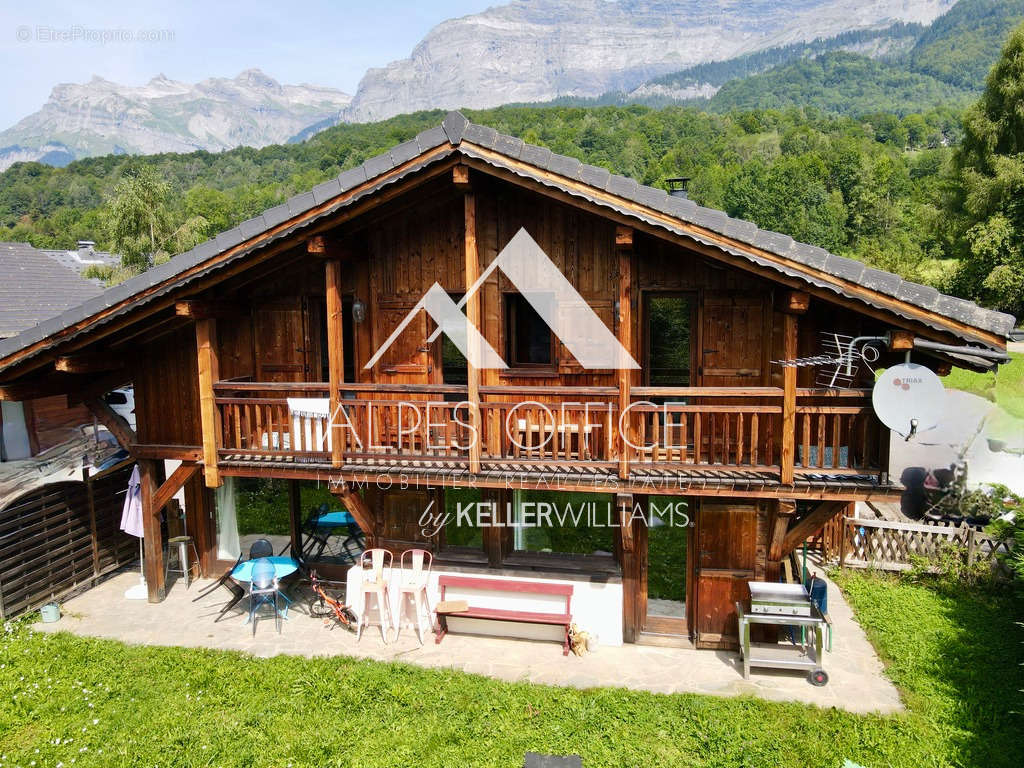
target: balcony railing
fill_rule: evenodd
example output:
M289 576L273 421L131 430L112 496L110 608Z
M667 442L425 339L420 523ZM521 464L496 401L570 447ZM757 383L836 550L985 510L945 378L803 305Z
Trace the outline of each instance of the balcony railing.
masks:
M475 419L465 386L346 384L339 392L339 407L332 420L328 412L328 383L219 382L214 386L219 424L218 456L228 460L331 464L337 440L343 465L421 461L431 466L467 467L473 442L478 443L481 468L557 468L615 473L626 462L629 468L665 471L719 471L782 474L784 390L770 387L736 388L633 388L626 415L621 415L616 387L480 387L479 417ZM887 432L874 417L867 391L798 390L794 415L793 472L799 475L875 475L885 469Z

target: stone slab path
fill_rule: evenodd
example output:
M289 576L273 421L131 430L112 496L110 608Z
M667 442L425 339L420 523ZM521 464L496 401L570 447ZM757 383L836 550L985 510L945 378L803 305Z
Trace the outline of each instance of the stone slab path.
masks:
M772 701L793 701L863 713L870 712L893 713L904 709L897 690L884 673L882 665L834 584L830 584L829 607L835 626L834 652L825 654L825 667L831 679L827 687L813 687L801 672L753 669L750 680L743 680L741 662L736 653L634 645L603 646L582 657L563 657L558 643L451 634L438 646L431 635L421 647L412 629L403 629L399 639L384 646L379 629L367 628L360 643L346 630L325 626L323 620L307 616L305 604L293 606L279 636L270 617L259 622L255 636L244 623L243 602L219 622L213 622L227 593L221 591L196 604L190 601L208 581L195 582L187 591L183 581L172 582L166 600L158 605L124 598L125 589L138 583L138 571L120 573L65 603L62 619L54 624L36 624L42 631L63 631L135 644L208 648L238 651L261 657L289 654L311 657L337 655L414 664L425 667L449 668L505 680L582 688L618 687L662 693L690 693L730 696L749 695Z

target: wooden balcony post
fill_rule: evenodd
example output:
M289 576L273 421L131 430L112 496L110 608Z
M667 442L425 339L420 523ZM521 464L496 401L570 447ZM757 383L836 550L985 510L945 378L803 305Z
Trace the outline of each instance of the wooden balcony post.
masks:
M343 460L343 431L334 429L334 421L337 417L341 399L340 388L344 380L343 313L341 278L341 262L336 259L328 259L325 264L327 332L329 375L329 411L328 428L331 438L332 467L341 467Z
M465 269L465 286L468 296L466 303L466 313L469 324L479 330L481 314L479 291L470 292L480 275L480 268L476 232L476 217L475 196L469 186L468 169L461 166L456 166L453 173L454 183L465 190L464 203L465 236L464 243ZM480 371L471 361L467 359L467 399L471 406L470 418L476 432L469 446L469 468L471 474L478 474L481 470L481 444L482 440L480 410ZM481 349L470 350L479 359Z
M781 465L781 484L790 485L794 482L796 417L797 368L793 366L783 366L783 401L781 451L780 461ZM798 355L798 315L806 312L809 306L809 296L803 292L790 291L785 296L781 307L784 314L783 339L783 360L794 360Z
M156 507L157 484L157 469L156 462L152 460L138 460L140 474L140 490L144 539L143 545L144 553L144 572L148 593L149 603L160 603L166 595L165 587L162 544L160 520L160 507Z
M222 485L218 465L218 450L220 443L219 417L217 411L213 386L219 379L219 369L217 347L216 320L211 318L195 320L199 383L200 410L205 481L207 486L213 488Z
M632 282L633 232L631 228L620 226L616 228L615 243L618 256L619 277L618 314L617 334L619 342L624 349L632 353ZM622 418L631 402L631 370L625 366L627 361L620 361L620 367L617 372L619 420L619 478L628 479L630 474L629 444L628 440L631 433L629 425L629 417Z

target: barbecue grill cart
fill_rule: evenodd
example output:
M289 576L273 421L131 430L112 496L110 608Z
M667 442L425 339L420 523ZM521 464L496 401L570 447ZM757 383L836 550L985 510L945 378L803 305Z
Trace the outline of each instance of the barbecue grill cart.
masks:
M802 585L764 582L749 582L750 597L749 609L745 609L741 601L736 603L739 626L739 638L744 678L749 679L751 666L787 669L805 669L809 671L809 681L820 687L828 682L828 676L823 667L823 630L827 622ZM806 641L792 647L776 644L750 644L750 628L753 623L780 626L799 626L807 629L814 639L813 648Z

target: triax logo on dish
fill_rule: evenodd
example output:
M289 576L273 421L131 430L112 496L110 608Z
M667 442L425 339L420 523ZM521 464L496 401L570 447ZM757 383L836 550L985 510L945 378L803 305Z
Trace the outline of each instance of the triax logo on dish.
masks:
M908 378L904 377L905 378L894 378L892 382L895 387L898 387L904 390L909 390L912 384L918 384L922 383L922 379L917 377Z
M441 285L435 282L365 365L366 370L372 368L395 342L420 311L425 310L438 327L426 341L433 342L441 333L445 334L473 366L479 369L506 369L508 365L461 310L468 298L477 292L494 270L499 269L550 328L555 335L585 369L640 369L639 365L525 229L521 228L458 302L454 302Z

